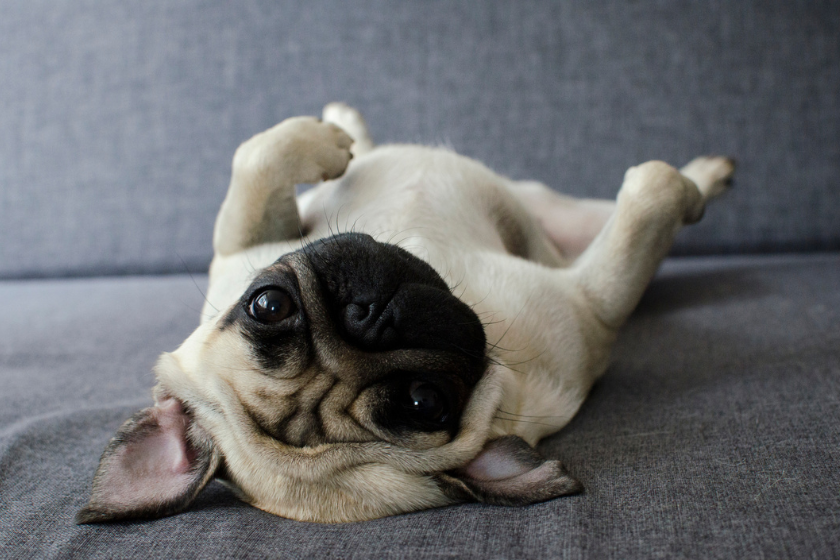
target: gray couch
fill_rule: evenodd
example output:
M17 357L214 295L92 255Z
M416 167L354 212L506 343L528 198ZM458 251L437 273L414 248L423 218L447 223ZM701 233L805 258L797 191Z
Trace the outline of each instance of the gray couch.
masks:
M827 558L840 557L840 24L839 2L746 1L742 2L520 2L248 1L0 2L0 495L0 557L186 558L229 557ZM240 141L290 115L317 113L324 103L338 98L363 110L377 141L443 142L513 177L538 179L570 194L613 198L626 167L654 157L678 164L706 152L730 154L740 162L734 190L710 207L703 221L685 232L617 343L613 364L571 425L543 443L543 453L562 459L587 492L521 509L467 504L351 525L306 524L274 517L240 503L223 487L213 482L187 513L155 521L75 526L72 515L85 503L100 452L125 417L150 402L151 366L159 352L173 349L196 325L211 251L212 222L225 191L232 153Z

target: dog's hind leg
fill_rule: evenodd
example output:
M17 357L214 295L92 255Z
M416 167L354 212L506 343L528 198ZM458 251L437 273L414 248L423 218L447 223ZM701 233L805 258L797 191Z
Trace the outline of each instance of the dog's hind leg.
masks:
M680 169L680 173L694 182L697 186L706 201L718 196L727 190L731 183L731 178L735 168L735 160L719 156L703 156L696 158Z
M258 134L240 145L233 158L231 181L228 192L217 217L213 238L214 251L217 256L226 256L259 244L294 239L300 236L300 219L295 198L295 184L312 183L335 178L343 174L352 155L350 149L353 139L334 124L321 122L313 117L297 117L288 119L268 130Z
M324 106L322 117L325 122L329 122L337 125L345 131L353 138L354 143L350 150L355 156L359 156L372 150L374 145L364 119L359 111L343 103L338 102L334 102Z
M615 211L617 201L600 199L580 199L560 194L537 182L522 181L514 183L511 190L525 207L537 218L554 244L565 258L572 260L581 255L601 231ZM705 201L713 198L725 191L729 184L729 180L734 170L734 163L731 159L715 156L704 156L695 159L680 169L680 173L695 182Z
M578 257L589 245L605 225L615 208L615 201L594 199L581 199L559 194L541 183L528 181L515 182L511 191L539 222L557 249L566 260L571 261Z
M718 186L725 183L734 170L732 162L723 158L711 158L704 161L694 160L687 170L701 181L700 186L676 169L662 162L649 162L628 170L617 198L615 210L599 234L572 267L571 272L586 304L605 325L616 329L623 323L635 307L661 261L667 254L677 233L683 225L694 223L702 217L708 197L720 191Z

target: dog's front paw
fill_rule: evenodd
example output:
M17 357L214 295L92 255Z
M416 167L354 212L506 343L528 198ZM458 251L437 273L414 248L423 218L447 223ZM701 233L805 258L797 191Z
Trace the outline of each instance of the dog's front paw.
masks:
M350 150L353 140L345 131L333 123L325 122L309 117L299 117L290 121L290 132L295 140L291 148L296 152L295 156L301 166L299 170L301 182L310 183L337 178L343 174L353 156Z
M350 148L354 140L339 127L334 124L323 122L313 117L296 117L285 120L272 128L255 136L240 146L234 157L234 169L262 173L282 172L298 183L316 183L323 180L333 179L343 174L352 156Z
M718 156L703 156L695 159L681 169L681 174L694 181L706 201L720 195L731 186L731 180L735 170L735 161L730 158Z

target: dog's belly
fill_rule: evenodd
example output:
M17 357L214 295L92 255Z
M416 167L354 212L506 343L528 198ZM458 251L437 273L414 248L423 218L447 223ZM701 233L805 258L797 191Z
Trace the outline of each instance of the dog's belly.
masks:
M303 228L309 238L316 239L346 231L358 231L370 234L379 241L396 243L445 272L452 256L464 252L488 251L514 255L557 267L563 261L543 230L510 190L510 182L476 161L440 148L398 145L381 147L352 162L342 179L323 184L298 198Z

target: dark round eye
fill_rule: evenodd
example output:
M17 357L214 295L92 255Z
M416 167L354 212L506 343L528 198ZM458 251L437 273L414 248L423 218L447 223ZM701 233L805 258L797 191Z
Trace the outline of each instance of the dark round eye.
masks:
M282 290L275 288L269 288L257 294L252 300L249 307L249 312L252 317L260 322L270 324L282 321L292 315L295 310L295 306L290 296Z
M448 415L448 404L446 399L437 387L431 383L420 381L414 381L409 384L406 407L410 412L423 420L435 422L441 422L445 421Z

